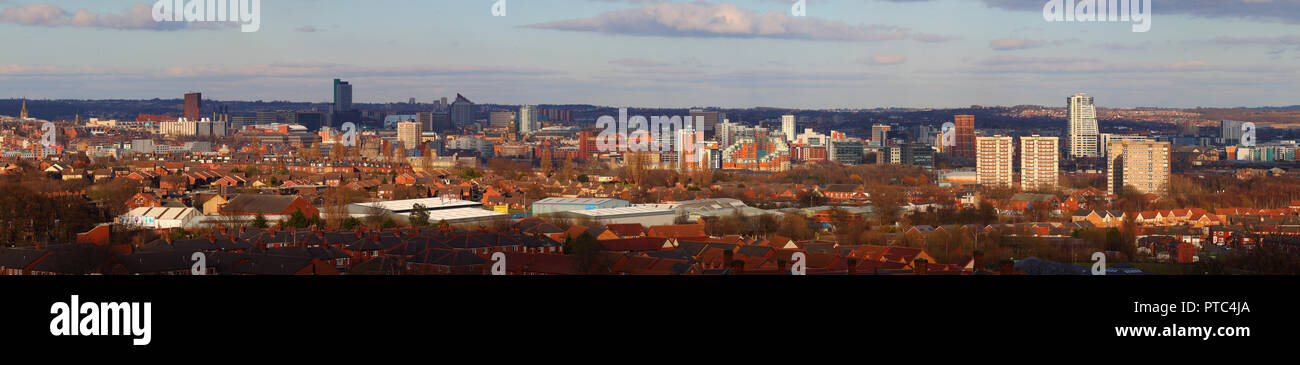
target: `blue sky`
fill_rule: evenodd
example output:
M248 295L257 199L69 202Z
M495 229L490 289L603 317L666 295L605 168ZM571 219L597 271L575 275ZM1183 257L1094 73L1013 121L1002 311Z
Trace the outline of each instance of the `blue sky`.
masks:
M189 91L201 91L209 99L329 101L331 78L351 80L357 102L428 101L461 93L478 102L520 104L586 103L612 106L852 108L869 107L952 107L973 105L1062 104L1068 94L1088 91L1102 106L1261 106L1300 103L1300 0L1154 0L1151 32L1132 33L1129 23L1054 23L1042 19L1043 0L808 0L807 17L790 18L790 0L672 1L638 0L507 0L507 17L491 17L492 0L443 0L437 1L263 0L261 30L247 34L232 26L157 24L144 12L154 1L107 0L55 1L0 0L0 98L172 98ZM98 16L92 21L78 21L77 11Z

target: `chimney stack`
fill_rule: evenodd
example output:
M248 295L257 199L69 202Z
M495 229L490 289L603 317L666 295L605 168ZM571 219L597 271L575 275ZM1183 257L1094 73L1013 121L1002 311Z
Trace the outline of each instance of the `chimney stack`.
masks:
M782 259L778 259L780 260L777 260L777 274L780 275L786 275L790 274L790 273L787 268L787 264L786 260Z
M728 249L723 252L723 262L727 265L733 265L734 255L732 250Z
M981 250L975 250L973 253L973 272L979 272L983 271L983 264L984 252Z
M848 275L856 275L857 272L856 267L858 263L857 259L852 258L848 258L846 261Z
M732 270L732 275L737 275L744 274L744 270L745 262L742 260L735 260L730 262Z
M921 258L923 259L916 259L913 263L914 269L914 273L918 275L927 275L928 266L928 260Z

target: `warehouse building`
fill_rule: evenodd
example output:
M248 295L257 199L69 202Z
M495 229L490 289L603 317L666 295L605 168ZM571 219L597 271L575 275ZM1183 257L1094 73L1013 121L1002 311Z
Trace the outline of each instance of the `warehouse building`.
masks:
M408 218L416 205L423 205L428 214L430 222L435 223L445 221L452 224L473 223L485 223L490 221L509 218L508 214L482 209L482 203L464 200L438 197L439 198L431 198L385 201L366 203L352 204L348 206L348 212L351 217L362 218L372 214L391 214L398 218L404 219Z
M204 215L196 209L187 207L182 208L146 207L139 207L118 218L118 223L125 225L149 229L188 228L194 228L202 219Z
M540 200L533 203L532 208L532 214L535 216L545 214L550 214L562 212L629 207L631 203L627 200L607 198L563 198L553 197Z
M649 206L628 207L582 210L555 213L555 217L584 220L589 220L601 224L624 224L633 223L648 226L669 225L674 224L677 213L671 209Z

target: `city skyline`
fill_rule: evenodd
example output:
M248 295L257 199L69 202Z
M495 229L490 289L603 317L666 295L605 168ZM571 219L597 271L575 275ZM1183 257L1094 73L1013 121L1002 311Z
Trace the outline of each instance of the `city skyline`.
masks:
M790 1L764 0L692 2L592 0L541 2L511 1L505 18L491 16L492 1L337 3L326 6L308 1L265 2L260 32L243 33L233 24L151 22L147 1L73 1L43 2L9 0L0 3L0 40L12 51L0 64L0 98L154 98L199 89L212 100L277 100L326 103L334 97L321 85L337 77L354 83L358 103L416 100L422 102L460 93L492 104L580 104L683 108L703 106L738 108L761 106L806 109L898 107L941 108L974 105L1061 105L1058 95L1085 91L1111 107L1247 107L1296 105L1300 91L1290 86L1300 81L1299 1L1223 1L1211 6L1156 2L1151 32L1133 33L1127 23L1064 23L1044 21L1040 0L915 0L809 1L807 17L790 16Z

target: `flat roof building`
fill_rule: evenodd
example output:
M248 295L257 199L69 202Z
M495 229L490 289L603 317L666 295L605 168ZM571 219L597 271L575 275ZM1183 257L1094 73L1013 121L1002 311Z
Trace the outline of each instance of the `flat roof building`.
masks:
M676 210L651 206L631 206L627 207L569 211L557 213L557 217L570 218L583 218L590 219L601 224L619 224L636 223L645 226L672 225L677 215Z
M630 206L630 202L626 200L609 198L572 198L553 197L535 201L532 206L532 215L550 214L562 212L626 207Z

